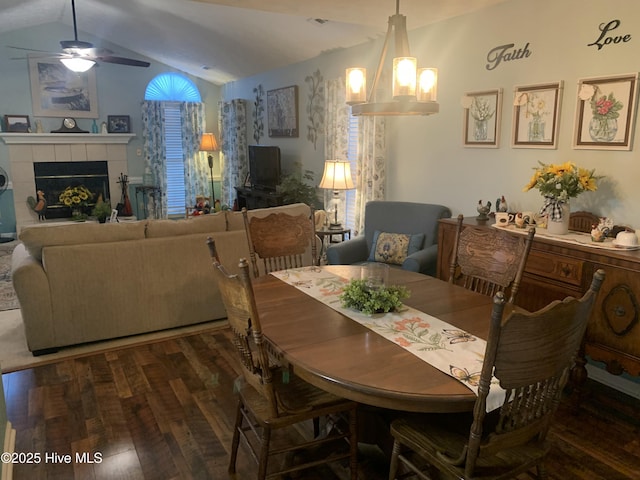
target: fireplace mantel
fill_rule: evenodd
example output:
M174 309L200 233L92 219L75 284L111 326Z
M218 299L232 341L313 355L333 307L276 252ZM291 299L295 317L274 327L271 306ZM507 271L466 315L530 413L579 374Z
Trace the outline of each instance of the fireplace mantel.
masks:
M0 138L7 144L128 144L130 140L136 136L135 134L93 134L71 133L0 133Z

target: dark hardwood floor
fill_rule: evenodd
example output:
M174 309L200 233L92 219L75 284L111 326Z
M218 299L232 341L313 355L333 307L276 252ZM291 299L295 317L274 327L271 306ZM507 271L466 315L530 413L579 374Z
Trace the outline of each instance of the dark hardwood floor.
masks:
M224 329L55 363L3 376L9 419L17 431L16 452L40 455L40 463L14 465L14 479L199 479L254 478L256 469L241 446L236 478L226 474L235 404L232 382L240 372ZM551 480L640 479L640 402L591 381L578 414L573 414L568 401L562 404L550 436L553 447L547 463ZM360 458L360 480L387 479L387 459L379 449L363 445ZM305 473L300 478L324 480L347 478L348 470L338 465L334 468ZM85 463L76 461L76 454L85 456ZM65 455L71 455L70 463L64 463ZM535 477L522 474L521 480Z

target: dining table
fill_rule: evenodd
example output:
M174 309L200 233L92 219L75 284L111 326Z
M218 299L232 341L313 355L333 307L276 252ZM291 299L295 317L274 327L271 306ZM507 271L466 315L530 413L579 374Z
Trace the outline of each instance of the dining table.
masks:
M388 339L273 275L265 275L252 280L253 287L262 330L271 354L296 375L311 384L330 393L367 405L409 412L454 412L471 411L477 398L475 393L454 377L440 370ZM404 285L411 294L402 302L408 306L432 316L481 339L487 339L493 302L491 297L479 294L436 278L398 268L390 268L388 276L388 285ZM355 265L332 265L317 267L347 280L360 278L362 267Z

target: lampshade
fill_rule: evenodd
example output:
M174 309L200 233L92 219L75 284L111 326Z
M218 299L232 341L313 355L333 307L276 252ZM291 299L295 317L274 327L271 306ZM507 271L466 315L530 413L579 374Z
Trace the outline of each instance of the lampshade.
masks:
M377 69L367 98L355 88L352 78L354 69L347 69L346 92L346 102L351 105L351 113L355 116L363 115L374 116L415 115L431 115L439 112L439 106L436 101L437 79L437 70L432 68L426 69L417 69L417 58L411 57L406 26L406 16L399 14L399 0L396 0L396 14L389 17L388 28ZM393 61L393 72L391 90L388 97L393 97L393 101L377 101L375 97L378 83L385 65L385 61L389 42L393 35L395 39L395 57ZM355 81L359 85L366 85L366 78ZM366 76L366 70L359 67L359 75Z
M200 146L198 151L218 151L218 145L214 133L203 133Z
M350 169L350 163L346 161L331 160L326 160L323 175L318 188L333 190L346 190L355 188Z
M346 69L346 104L354 104L366 102L366 69L364 68L355 67Z
M60 62L64 64L66 68L74 72L79 73L85 72L97 63L93 60L88 59L79 57L72 57L70 58L61 58Z

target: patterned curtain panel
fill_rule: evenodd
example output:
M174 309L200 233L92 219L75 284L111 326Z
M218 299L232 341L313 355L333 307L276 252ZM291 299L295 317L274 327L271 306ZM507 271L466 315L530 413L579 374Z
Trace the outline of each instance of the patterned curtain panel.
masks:
M220 156L222 175L222 190L221 201L222 205L233 206L236 196L235 186L243 186L248 172L248 153L247 132L246 101L242 99L235 99L228 102L219 102L219 126L221 151Z
M342 77L325 81L325 129L324 144L325 160L348 160L349 137L349 125L350 107L346 103L346 92L345 79ZM329 190L324 190L323 195L325 210L329 211L329 206L333 196L333 192ZM346 199L346 191L340 191L340 203L344 206ZM344 213L344 209L339 213ZM338 219L342 221L345 219Z
M192 206L196 204L196 195L202 195L208 198L210 195L210 183L208 179L208 164L206 152L199 152L199 147L201 139L205 129L205 113L204 104L199 102L180 102L180 109L182 124L182 143L184 151L184 161L185 183L186 205ZM211 199L210 204L211 206L216 199Z
M385 117L374 117L364 116L359 118L358 159L355 182L356 186L356 207L355 224L356 235L364 230L364 207L369 200L385 200L386 166Z
M324 146L325 152L325 160L348 160L348 135L350 108L346 103L345 91L346 93L345 80L342 76L341 78L325 81L325 142Z
M164 132L163 128L164 124L164 110L162 101L154 101L144 100L142 104L143 145L145 160L145 171L148 169L156 180L161 192L160 198L154 196L148 206L148 216L151 218L159 218L161 212L167 212L167 203L166 196L167 186L165 162L165 147Z

